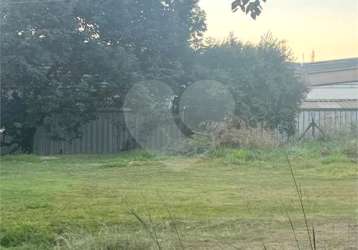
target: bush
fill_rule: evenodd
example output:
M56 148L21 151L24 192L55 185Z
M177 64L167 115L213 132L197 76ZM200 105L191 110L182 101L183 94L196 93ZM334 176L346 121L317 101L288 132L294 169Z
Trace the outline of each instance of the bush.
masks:
M276 134L273 130L261 128L255 128L244 125L244 122L238 119L227 119L222 122L208 122L202 125L204 132L195 134L192 138L186 138L175 145L170 146L167 151L171 154L190 155L201 154L210 152L210 154L220 154L220 150L224 151L229 148L252 149L276 149L280 144L280 135Z
M252 148L276 148L279 144L279 139L273 130L262 128L256 128L248 126L244 122L239 119L228 119L221 123L212 124L209 129L213 137L215 147L220 147L224 146L227 147Z

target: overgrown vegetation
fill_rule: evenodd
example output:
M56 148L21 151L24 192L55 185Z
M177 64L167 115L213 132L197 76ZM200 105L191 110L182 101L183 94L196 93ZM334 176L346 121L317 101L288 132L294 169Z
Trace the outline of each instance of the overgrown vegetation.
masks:
M157 156L140 151L110 156L59 156L45 157L24 155L2 157L0 189L1 193L1 214L0 245L5 249L107 249L158 249L158 244L164 249L219 249L263 249L263 244L268 249L298 249L290 224L294 226L296 236L302 249L310 248L295 185L293 185L291 173L287 163L288 153L303 201L311 233L314 225L317 249L345 249L355 246L357 200L356 195L357 183L356 138L340 140L312 141L276 148L216 148L206 153L189 157L175 156Z
M299 110L300 105L305 93L305 86L299 79L295 73L295 68L293 62L293 56L285 41L281 41L274 38L272 34L268 33L262 37L260 41L257 45L249 44L245 44L240 41L231 34L226 40L221 42L215 41L210 42L198 58L201 66L203 76L223 83L228 86L235 100L235 115L241 119L249 127L257 127L260 125L267 129L277 129L290 135L294 133L295 125L295 118Z
M1 91L1 125L9 139L10 146L19 147L23 153L31 153L33 137L38 126L45 126L55 138L60 139L76 137L80 126L93 118L99 109L114 106L121 108L127 91L135 83L142 80L163 80L174 89L178 89L185 82L190 81L185 76L194 52L190 45L199 43L206 28L204 12L198 7L198 0L180 1L167 1L147 0L143 1L109 0L99 2L92 0L70 2L64 1L44 1L14 3L10 1L2 2L0 11L2 36L0 42L2 72L1 77L2 86Z
M0 142L5 146L10 147L10 152L33 153L34 137L39 126L45 127L53 138L59 140L70 140L81 136L81 126L94 119L101 110L109 108L122 109L128 93L136 83L145 81L145 86L151 86L154 81L162 81L171 91L170 96L155 96L156 93L143 93L136 101L151 109L149 113L154 120L158 120L154 113L166 109L170 119L176 123L184 135L191 136L192 132L180 118L180 99L188 87L201 80L214 80L219 81L232 91L236 104L236 115L251 125L262 124L270 128L279 128L286 132L292 132L294 118L303 95L303 86L294 75L294 70L291 64L293 59L284 44L270 36L265 36L258 45L243 44L232 36L224 42L204 41L203 35L206 30L205 12L198 6L198 0L174 1L144 0L146 1L108 0L99 2L95 0L86 0L73 2L44 0L30 3L5 1L2 5L0 11L2 37L0 37L1 62L1 128L6 139ZM235 1L235 6L240 6L255 16L258 15L259 4L249 1ZM204 98L198 97L198 101L205 107ZM171 105L167 105L170 98Z

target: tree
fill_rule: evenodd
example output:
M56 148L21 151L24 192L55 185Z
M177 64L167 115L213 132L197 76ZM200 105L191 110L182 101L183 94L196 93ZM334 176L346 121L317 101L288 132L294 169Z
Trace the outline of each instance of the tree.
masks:
M28 153L32 152L33 139L37 126L43 125L51 129L55 137L62 137L62 132L75 132L82 122L92 118L95 105L94 93L100 85L94 74L90 75L89 70L93 65L83 63L83 59L90 59L93 54L88 51L94 45L90 44L85 46L86 35L78 31L77 27L78 23L71 16L72 6L62 3L54 5L44 2L31 5L11 4L5 4L1 11L2 22L1 27L2 34L0 43L2 52L1 63L1 88L1 126L5 128L5 134L9 139L6 146L15 146L14 150L20 148L22 152ZM54 130L54 125L62 130Z
M99 3L94 0L88 0L80 2L85 6L91 6L91 10L87 16L80 13L88 23L96 23L101 29L101 35L102 39L112 44L123 44L127 48L133 48L140 65L141 78L136 80L156 81L160 81L164 82L170 86L175 94L172 107L172 115L180 130L189 137L192 133L180 119L178 103L186 85L193 81L193 77L190 73L192 69L195 53L195 49L201 47L204 32L206 29L205 14L198 6L198 0L170 0L160 1L156 0L124 1L110 0ZM111 18L102 18L106 16Z
M236 0L232 2L232 10L235 12L240 9L247 14L251 14L249 15L254 19L255 19L260 15L262 11L262 7L261 4L262 2L266 2L266 0Z
M1 127L5 127L5 136L9 138L6 145L16 145L24 152L31 153L34 135L38 126L45 126L56 139L73 138L80 136L79 129L83 124L94 118L98 109L110 106L121 107L126 93L134 82L146 79L164 80L178 91L183 76L193 53L192 47L200 43L205 26L205 16L198 6L197 0L173 1L139 0L135 1L121 0L111 0L97 1L93 0L52 2L44 0L22 4L14 2L2 3L1 16L1 80L2 84L1 93Z
M254 127L260 125L272 129L277 129L288 134L293 134L295 127L295 119L300 103L304 96L305 90L304 83L299 80L295 73L295 68L290 51L286 46L284 42L276 39L270 34L264 35L258 45L244 44L231 35L228 39L223 42L213 42L204 49L198 59L198 63L203 71L202 74L225 84L230 88L234 96L236 104L236 109L235 114L241 119L245 121L247 125Z

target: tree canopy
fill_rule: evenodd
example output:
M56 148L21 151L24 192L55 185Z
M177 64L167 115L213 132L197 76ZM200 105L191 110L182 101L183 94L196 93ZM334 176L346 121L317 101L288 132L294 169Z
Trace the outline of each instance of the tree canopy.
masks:
M277 129L288 134L293 134L295 126L295 116L305 92L304 84L297 78L291 52L286 46L285 42L276 39L269 33L262 37L260 42L256 45L250 44L244 44L231 35L225 41L221 42L213 41L204 49L198 58L200 66L204 74L211 79L216 80L224 84L230 88L235 100L236 105L235 114L247 124L251 126L256 126L260 125L272 129Z
M236 0L232 2L232 10L235 12L240 9L242 11L247 14L251 14L249 15L254 19L255 19L260 15L262 11L262 7L261 3L264 2L266 2L266 0Z
M106 0L56 1L44 0L31 2L3 2L0 10L1 26L0 46L1 56L1 128L5 128L4 134L7 140L1 142L27 153L33 152L33 141L37 128L44 127L49 131L53 138L60 140L76 138L80 136L80 127L95 118L99 110L111 107L122 108L127 94L135 83L145 81L149 84L154 81L164 82L173 92L170 108L172 118L184 134L191 135L192 131L185 125L180 116L180 100L187 89L199 80L215 80L229 87L235 99L235 113L248 123L254 125L260 123L272 128L279 128L286 131L292 131L295 113L305 90L294 75L290 55L282 43L269 36L265 37L258 45L243 44L232 36L224 42L209 42L204 40L204 33L206 29L205 14L198 4L198 0ZM240 0L233 3L233 10L241 9L255 18L261 13L260 1ZM152 106L167 105L165 98L158 98L148 92L138 99L160 102ZM211 101L197 98L196 103Z
M94 117L98 109L114 105L120 106L131 83L145 79L171 79L172 85L179 84L177 79L182 78L185 67L189 67L192 46L198 46L202 38L202 34L206 27L204 14L197 4L198 0L172 1L142 0L138 1L112 0L55 1L45 0L27 3L21 2L12 2L2 3L1 14L1 28L2 34L0 42L2 72L1 77L2 86L1 91L2 110L1 115L1 126L6 128L5 133L11 139L9 144L16 144L25 152L31 152L34 134L38 126L45 126L57 139L78 137L79 127Z

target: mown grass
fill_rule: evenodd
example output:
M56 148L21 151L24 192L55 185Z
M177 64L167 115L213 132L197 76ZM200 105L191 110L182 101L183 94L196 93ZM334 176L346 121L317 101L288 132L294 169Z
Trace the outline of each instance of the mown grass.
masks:
M136 152L105 156L61 156L47 157L22 155L2 157L0 182L1 206L0 249L99 249L158 249L157 243L150 236L154 232L162 249L264 249L296 249L287 214L288 213L293 222L303 249L308 246L304 223L287 162L288 153L303 194L305 206L309 221L316 228L318 249L345 249L356 245L355 236L357 232L357 208L358 204L357 161L354 151L334 142L313 142L270 150L218 149L205 154L191 157L169 156L157 156L143 152ZM140 216L148 226L149 232L133 213Z

